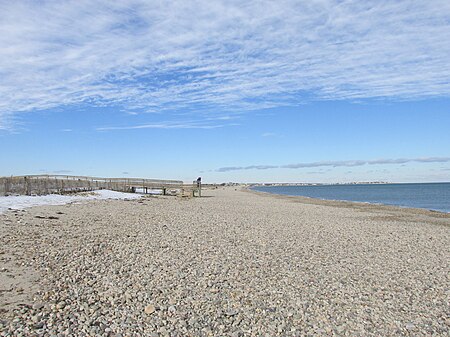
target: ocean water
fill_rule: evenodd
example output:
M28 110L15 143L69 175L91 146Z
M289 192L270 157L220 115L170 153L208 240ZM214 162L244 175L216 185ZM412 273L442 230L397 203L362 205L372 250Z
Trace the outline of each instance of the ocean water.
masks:
M304 186L260 186L251 188L258 191L284 195L299 196L330 200L340 200L400 206L405 207L420 208L450 213L450 183L416 183L414 184L366 184L344 185L326 185Z

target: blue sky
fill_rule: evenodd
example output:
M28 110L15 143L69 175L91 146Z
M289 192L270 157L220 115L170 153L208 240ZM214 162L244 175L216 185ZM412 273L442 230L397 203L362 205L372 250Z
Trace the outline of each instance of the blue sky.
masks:
M0 98L0 175L51 173L179 179L190 181L201 175L206 182L248 181L333 182L382 180L400 182L450 181L450 20L450 3L446 1L325 1L250 1L245 3L230 1L176 1L164 3L125 0L116 5L106 1L33 1L0 2Z

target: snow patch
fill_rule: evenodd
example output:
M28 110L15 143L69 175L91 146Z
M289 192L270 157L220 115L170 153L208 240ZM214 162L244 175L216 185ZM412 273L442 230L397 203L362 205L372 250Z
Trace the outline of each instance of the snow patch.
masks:
M94 200L115 199L137 199L141 198L141 195L132 193L126 193L108 190L98 190L94 191L72 195L60 195L54 194L38 196L27 196L23 195L17 196L0 196L0 214L8 210L9 208L14 209L22 209L30 207L46 205L61 205L74 202Z
M140 187L136 188L136 193L148 194L157 195L161 195L162 193L162 189L149 189L145 190L144 188L138 188Z

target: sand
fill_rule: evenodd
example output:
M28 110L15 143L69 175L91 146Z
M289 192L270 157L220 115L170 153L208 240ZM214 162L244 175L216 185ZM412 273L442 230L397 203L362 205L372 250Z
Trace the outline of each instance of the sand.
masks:
M449 307L450 215L420 210L267 195L233 188L203 191L203 198L149 197L138 200L100 200L77 204L36 207L21 211L8 211L0 216L0 318L1 335L152 336L302 336L306 335L373 336L387 335L448 336L450 327Z

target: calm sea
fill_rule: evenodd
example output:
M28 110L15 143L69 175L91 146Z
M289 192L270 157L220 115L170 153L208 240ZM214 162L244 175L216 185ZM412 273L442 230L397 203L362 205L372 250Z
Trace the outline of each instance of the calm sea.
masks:
M330 200L340 200L392 205L407 207L420 208L450 213L450 183L419 183L415 184L368 184L346 185L327 185L305 186L266 186L254 187L253 189L259 191L285 195L300 196Z

